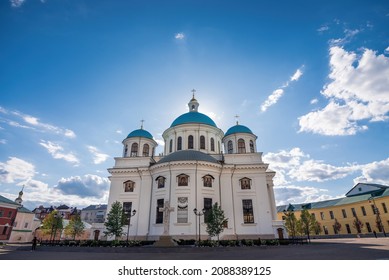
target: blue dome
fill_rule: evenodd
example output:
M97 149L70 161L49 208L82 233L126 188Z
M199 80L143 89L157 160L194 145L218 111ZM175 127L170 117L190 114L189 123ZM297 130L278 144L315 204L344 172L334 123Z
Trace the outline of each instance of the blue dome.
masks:
M246 133L253 134L251 130L248 127L241 125L238 124L228 129L224 136L225 137L232 134L239 133Z
M172 127L183 124L193 123L197 123L209 125L215 127L217 127L214 121L210 118L204 114L200 113L196 111L193 111L183 114L175 119L171 125L170 127Z
M153 136L147 131L143 129L138 129L133 131L129 134L128 134L127 138L136 137L142 137L146 138L153 139Z

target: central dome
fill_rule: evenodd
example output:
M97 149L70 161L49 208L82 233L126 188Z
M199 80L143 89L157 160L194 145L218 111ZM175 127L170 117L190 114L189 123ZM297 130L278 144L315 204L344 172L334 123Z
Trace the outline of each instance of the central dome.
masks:
M192 111L187 113L183 114L175 119L171 125L170 127L172 127L183 124L193 123L197 123L209 125L215 127L217 127L215 123L211 118L204 114L200 113L196 111Z

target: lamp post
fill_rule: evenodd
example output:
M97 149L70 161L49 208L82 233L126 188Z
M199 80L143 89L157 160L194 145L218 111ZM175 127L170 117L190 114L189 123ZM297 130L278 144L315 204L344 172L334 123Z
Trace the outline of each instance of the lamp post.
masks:
M203 209L199 211L198 211L196 207L193 211L196 216L198 216L199 233L198 240L200 246L201 236L201 230L200 225L201 227L200 217L205 214L205 210Z
M377 220L379 224L379 229L381 232L381 228L383 232L385 237L386 237L386 234L383 223L382 222L379 210L377 206L376 205L375 200L373 195L368 199L369 203L373 202L374 211L377 217Z
M126 242L127 244L128 247L129 236L129 232L130 226L131 217L133 217L136 213L137 212L135 209L131 212L125 212L126 215L128 220L127 238Z

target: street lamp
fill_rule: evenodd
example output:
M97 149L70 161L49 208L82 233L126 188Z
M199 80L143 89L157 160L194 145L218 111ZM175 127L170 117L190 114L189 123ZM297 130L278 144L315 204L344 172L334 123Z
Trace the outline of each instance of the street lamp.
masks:
M205 209L203 209L199 211L198 211L196 207L193 211L196 216L198 216L199 226L199 234L198 238L199 246L200 246L201 237L200 233L201 235L201 230L200 225L201 227L200 218L201 216L205 214Z
M373 195L368 199L369 203L373 202L374 211L377 216L378 224L379 222L379 229L381 232L381 228L383 232L385 237L386 237L386 233L384 227L384 226L381 219L379 210L377 206L376 205L375 200L373 196Z
M137 211L134 209L131 214L131 212L125 212L126 216L127 215L128 222L127 237L127 241L126 239L127 245L128 246L129 237L129 233L130 225L131 217L133 217L136 213Z

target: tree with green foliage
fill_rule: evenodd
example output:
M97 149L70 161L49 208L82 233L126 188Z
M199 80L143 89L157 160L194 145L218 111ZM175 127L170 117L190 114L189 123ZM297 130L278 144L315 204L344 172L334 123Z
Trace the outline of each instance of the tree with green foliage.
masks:
M72 237L72 238L74 241L77 236L81 236L84 232L85 226L81 219L80 215L76 215L72 217L71 218L68 225L65 228L65 234Z
M105 223L104 224L106 228L106 231L104 231L105 236L115 236L115 241L123 235L123 227L125 224L126 219L125 218L123 212L123 207L121 203L117 201L115 201L112 205L110 210L108 214L107 215L107 219Z
M43 233L48 234L50 234L50 240L54 240L56 239L57 231L62 232L63 226L63 219L61 215L55 210L48 214L44 219L42 225L42 229Z
M301 212L300 219L301 223L301 227L304 234L307 235L308 240L310 241L310 234L311 232L315 232L316 223L316 219L315 216L310 213L309 212L307 209L303 209Z
M298 232L298 226L297 219L294 212L292 211L284 211L285 219L285 226L288 232L288 235L293 238L295 238Z
M225 218L224 212L218 204L217 201L212 207L211 211L209 212L208 221L206 225L206 230L210 237L218 236L217 237L217 238L219 242L219 237L222 232L223 232L225 223L229 220Z

